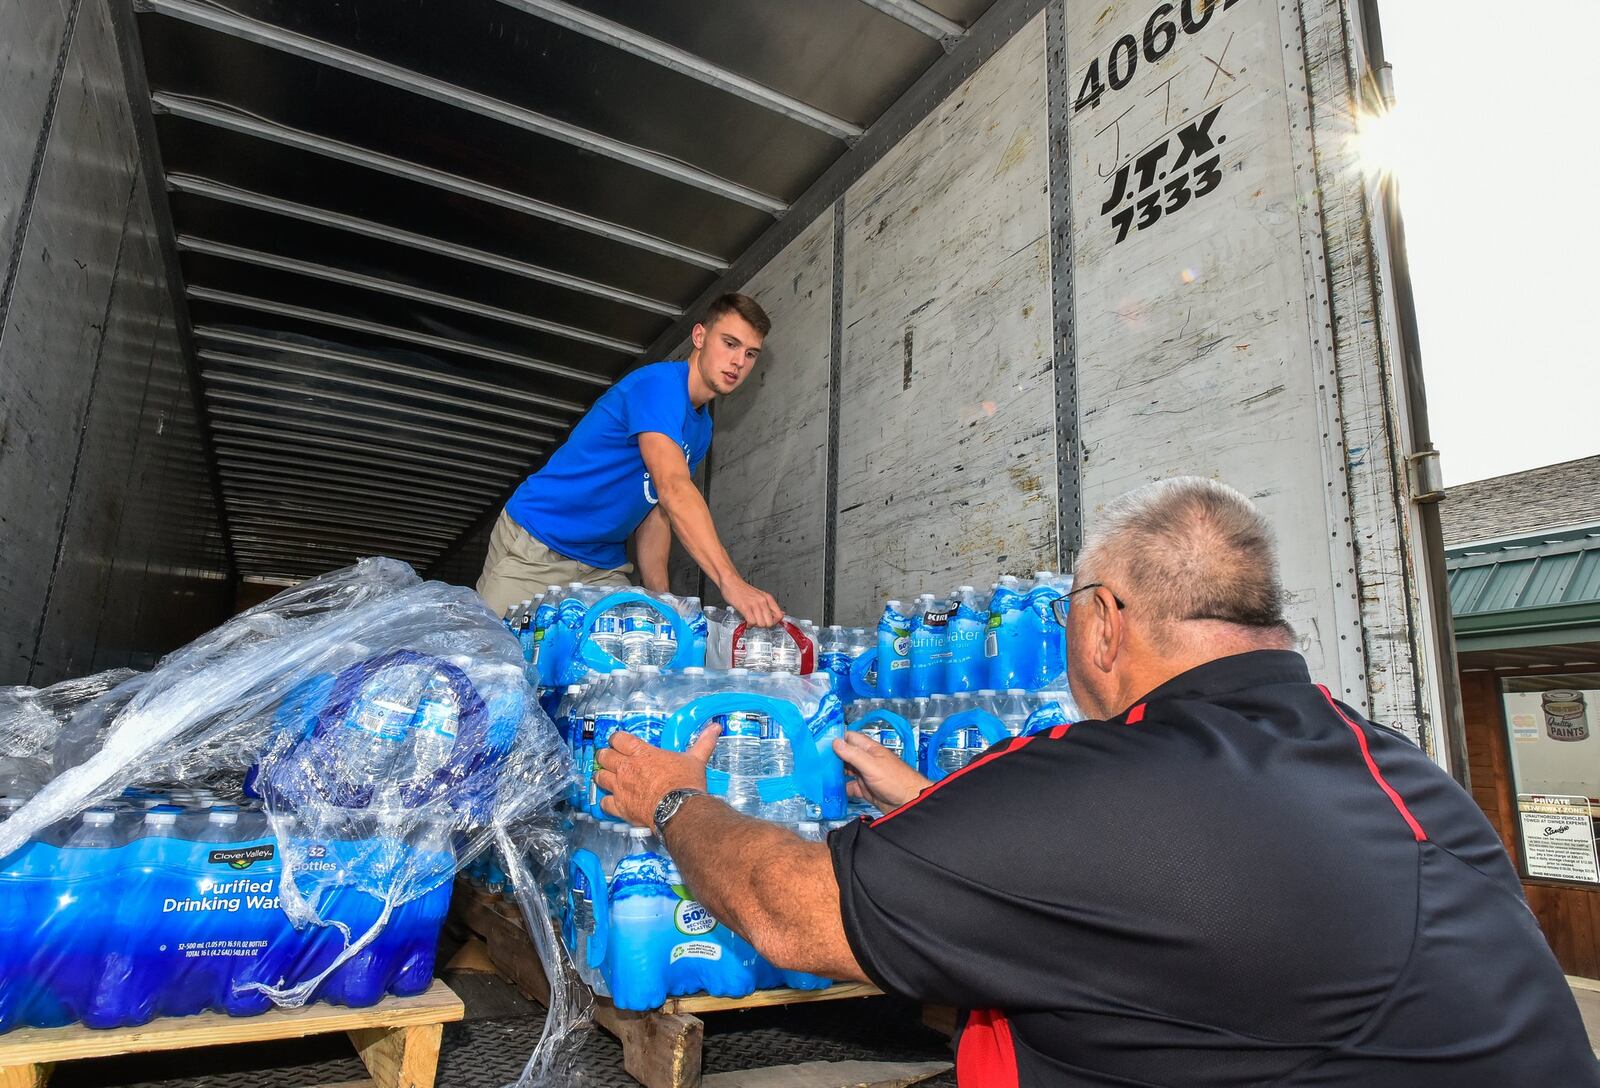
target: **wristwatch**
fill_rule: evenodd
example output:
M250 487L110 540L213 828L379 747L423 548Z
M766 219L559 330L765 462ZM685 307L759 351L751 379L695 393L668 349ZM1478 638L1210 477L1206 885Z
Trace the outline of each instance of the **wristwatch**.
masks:
M674 817L687 799L694 796L706 796L705 791L697 788L677 788L666 793L656 807L653 818L654 826L658 835L663 835L666 824Z

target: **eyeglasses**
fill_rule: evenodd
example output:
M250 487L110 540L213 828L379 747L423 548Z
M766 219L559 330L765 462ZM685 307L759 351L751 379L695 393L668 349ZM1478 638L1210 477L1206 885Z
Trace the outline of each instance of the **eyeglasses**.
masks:
M1108 588L1104 583L1092 582L1075 588L1052 601L1052 607L1056 621L1063 627L1067 627L1070 605L1070 599L1073 595L1098 588ZM1112 591L1111 596L1118 609L1122 610L1126 608L1125 602Z

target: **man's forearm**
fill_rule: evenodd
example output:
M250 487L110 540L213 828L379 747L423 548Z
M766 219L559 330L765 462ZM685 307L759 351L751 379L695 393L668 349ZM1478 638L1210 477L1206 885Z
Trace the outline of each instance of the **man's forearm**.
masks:
M661 495L661 507L665 509L671 528L690 555L713 582L725 589L729 581L740 577L728 553L718 537L713 519L704 498L691 482L671 489Z
M707 797L689 799L666 827L666 845L688 887L713 916L743 936L772 963L784 969L809 972L836 979L866 981L844 938L831 859L826 845L807 842L781 827L739 814L720 801Z
M635 535L635 549L641 584L647 589L657 592L666 592L668 588L668 563L672 536L668 518L657 509L642 521Z

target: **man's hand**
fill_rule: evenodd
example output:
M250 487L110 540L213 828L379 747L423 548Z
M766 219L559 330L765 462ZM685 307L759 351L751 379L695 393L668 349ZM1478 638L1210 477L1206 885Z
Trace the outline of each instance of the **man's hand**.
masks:
M886 812L911 800L932 783L884 746L859 731L851 730L841 739L833 741L833 750L845 763L851 775L846 787L850 797L867 801Z
M756 588L738 578L721 587L724 599L752 626L765 627L775 626L783 621L784 613L776 599L770 594Z
M666 793L679 788L706 789L706 766L722 729L714 725L706 728L687 751L680 754L659 749L628 733L618 731L611 734L609 745L598 754L595 783L610 794L602 803L603 810L636 826L652 828L657 807Z

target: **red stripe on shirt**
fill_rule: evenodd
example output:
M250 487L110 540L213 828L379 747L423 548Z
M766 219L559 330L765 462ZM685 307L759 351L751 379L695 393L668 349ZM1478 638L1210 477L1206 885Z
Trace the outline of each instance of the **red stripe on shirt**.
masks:
M1019 750L1037 738L1038 734L1014 738L1011 743L1002 749L987 753L972 763L953 772L946 777L925 788L915 797L885 814L872 821L870 825L875 827L916 804L940 788L985 764L1006 754Z
M959 1088L1018 1088L1019 1078L1015 1042L1009 1021L1003 1011L975 1009L969 1013L961 1034L956 1060L956 1071Z
M1427 841L1427 836L1400 796L1383 777L1370 751L1364 731L1341 710L1326 687L1322 685L1317 685L1327 702L1337 715L1351 730L1355 735L1363 758L1371 775L1409 826L1416 841Z
M1147 704L1141 703L1136 705L1128 711L1125 717L1125 724L1129 726L1139 724L1144 720Z

